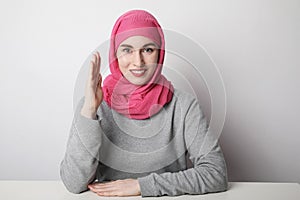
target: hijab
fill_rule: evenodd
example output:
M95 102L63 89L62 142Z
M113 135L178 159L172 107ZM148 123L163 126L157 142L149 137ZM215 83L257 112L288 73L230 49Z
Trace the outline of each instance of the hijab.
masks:
M168 103L172 100L174 88L170 81L167 80L161 73L164 60L165 50L165 44L164 35L160 25L153 15L146 11L142 10L132 10L125 13L119 17L114 25L111 35L110 41L109 58L109 65L111 74L106 77L103 83L103 97L108 106L126 117L133 119L146 119L156 114ZM135 85L128 81L122 74L119 68L116 52L120 44L125 40L132 36L143 36L148 38L155 42L159 47L159 54L156 69L152 77L149 82L143 85Z

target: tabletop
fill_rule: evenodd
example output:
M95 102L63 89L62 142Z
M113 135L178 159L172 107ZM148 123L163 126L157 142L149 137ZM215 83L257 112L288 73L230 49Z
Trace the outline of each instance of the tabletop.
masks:
M67 191L61 181L6 181L0 180L0 199L7 200L16 200L18 199L27 200L96 200L106 199L113 200L129 200L144 199L149 200L153 199L170 200L174 199L179 200L190 200L194 199L205 200L261 200L281 200L285 199L292 200L300 200L300 184L296 183L283 183L249 182L230 182L228 191L224 192L201 195L185 195L173 197L169 197L165 196L161 197L151 197L143 198L139 196L133 197L101 197L90 191L79 194L73 194Z

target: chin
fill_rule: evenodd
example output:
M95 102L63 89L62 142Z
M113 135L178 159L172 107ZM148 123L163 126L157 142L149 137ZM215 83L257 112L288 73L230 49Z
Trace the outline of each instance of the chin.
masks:
M133 84L139 86L145 85L147 83L138 83L130 82Z

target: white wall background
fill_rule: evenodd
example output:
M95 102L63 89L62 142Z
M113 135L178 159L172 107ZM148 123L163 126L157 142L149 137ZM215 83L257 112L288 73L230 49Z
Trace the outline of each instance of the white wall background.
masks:
M59 164L65 151L65 147L73 115L73 91L78 73L84 61L97 46L108 39L113 24L118 16L129 9L138 8L147 9L156 16L164 28L174 30L187 36L204 46L219 68L224 80L227 94L227 115L223 133L220 140L227 160L230 181L263 181L300 182L300 116L300 77L300 1L294 0L281 1L277 0L228 1L179 1L169 0L161 1L121 0L99 1L95 0L79 1L70 0L60 1L17 0L13 1L1 0L0 5L0 159L0 179L33 179L44 180L59 179Z

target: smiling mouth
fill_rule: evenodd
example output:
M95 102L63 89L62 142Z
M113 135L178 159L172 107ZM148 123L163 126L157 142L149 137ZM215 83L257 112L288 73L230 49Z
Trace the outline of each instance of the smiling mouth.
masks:
M130 70L130 71L134 76L139 77L143 76L145 74L146 70L144 69L140 69L142 70Z

